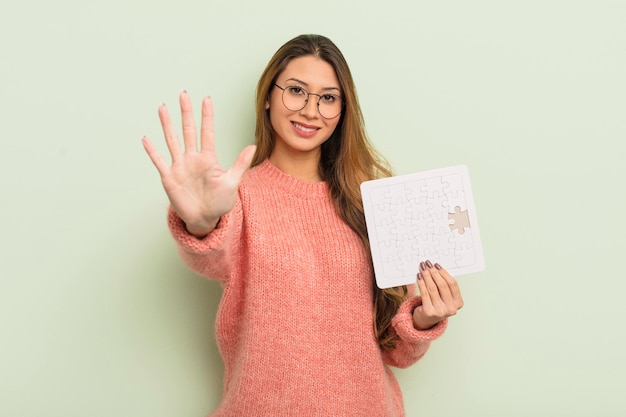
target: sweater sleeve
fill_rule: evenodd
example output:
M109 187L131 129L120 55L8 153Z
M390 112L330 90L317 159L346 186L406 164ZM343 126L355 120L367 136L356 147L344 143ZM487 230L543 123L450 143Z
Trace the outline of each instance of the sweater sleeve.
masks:
M392 327L400 339L399 343L391 350L383 352L383 360L388 365L400 368L407 368L419 360L426 354L431 342L441 336L447 327L447 319L443 320L431 328L426 330L416 330L413 323L413 310L422 303L421 297L417 296L408 299L401 305L392 321Z
M227 282L231 272L232 259L236 252L239 239L239 233L243 216L239 198L232 211L221 217L217 227L208 235L200 239L189 233L183 221L170 206L167 219L169 229L176 243L180 257L188 267L204 277L218 280L223 283Z

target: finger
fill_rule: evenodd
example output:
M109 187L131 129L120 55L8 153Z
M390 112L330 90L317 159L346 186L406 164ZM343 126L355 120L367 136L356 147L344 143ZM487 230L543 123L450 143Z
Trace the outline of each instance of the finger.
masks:
M164 135L165 137L166 143L173 161L175 161L180 155L180 146L179 141L173 128L171 120L169 113L165 104L161 104L158 109L158 113Z
M211 98L207 96L203 99L202 106L201 133L201 150L210 152L215 153L215 140L214 119L213 104Z
M148 138L144 136L142 139L142 143L148 155L158 171L161 176L162 177L168 173L170 168L166 161L162 157L156 148Z
M425 262L426 266L424 273L430 275L437 288L438 292L443 303L449 306L452 305L456 305L453 298L450 288L447 281L443 278L436 267L435 267L429 260Z
M182 91L179 98L181 111L183 138L185 146L185 153L190 152L197 152L197 145L196 130L190 98L186 91Z
M464 303L460 288L456 279L451 275L450 275L448 271L439 264L435 264L435 266L438 270L443 279L447 282L451 292L452 297L455 301L456 307L459 309L463 307Z
M254 156L256 149L256 145L249 145L242 150L237 159L234 163L229 170L229 174L238 182L242 179L241 178L250 165Z
M421 273L418 274L417 286L419 290L421 298L422 298L422 304L423 308L428 310L432 309L432 302L428 289Z
M423 282L426 292L428 296L431 301L433 306L437 306L441 304L441 298L438 287L433 280L428 268L423 261L420 265L420 272L419 276Z

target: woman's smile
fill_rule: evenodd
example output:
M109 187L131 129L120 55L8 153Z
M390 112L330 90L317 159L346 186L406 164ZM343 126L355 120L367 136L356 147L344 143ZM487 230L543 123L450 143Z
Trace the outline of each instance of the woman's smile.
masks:
M305 137L311 137L315 135L319 129L319 128L315 126L297 122L296 122L291 121L292 124L299 135Z

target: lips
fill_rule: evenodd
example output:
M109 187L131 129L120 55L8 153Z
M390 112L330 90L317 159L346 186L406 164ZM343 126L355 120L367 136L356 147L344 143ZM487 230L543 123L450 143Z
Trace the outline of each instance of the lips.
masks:
M307 136L308 136L315 133L319 128L315 126L294 122L292 122L292 124L296 130L303 133Z

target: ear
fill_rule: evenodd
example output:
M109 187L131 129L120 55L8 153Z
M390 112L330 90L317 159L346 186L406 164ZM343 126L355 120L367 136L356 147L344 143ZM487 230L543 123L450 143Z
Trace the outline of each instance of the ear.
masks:
M269 110L270 107L269 96L270 95L266 96L265 105L265 109L268 110Z

